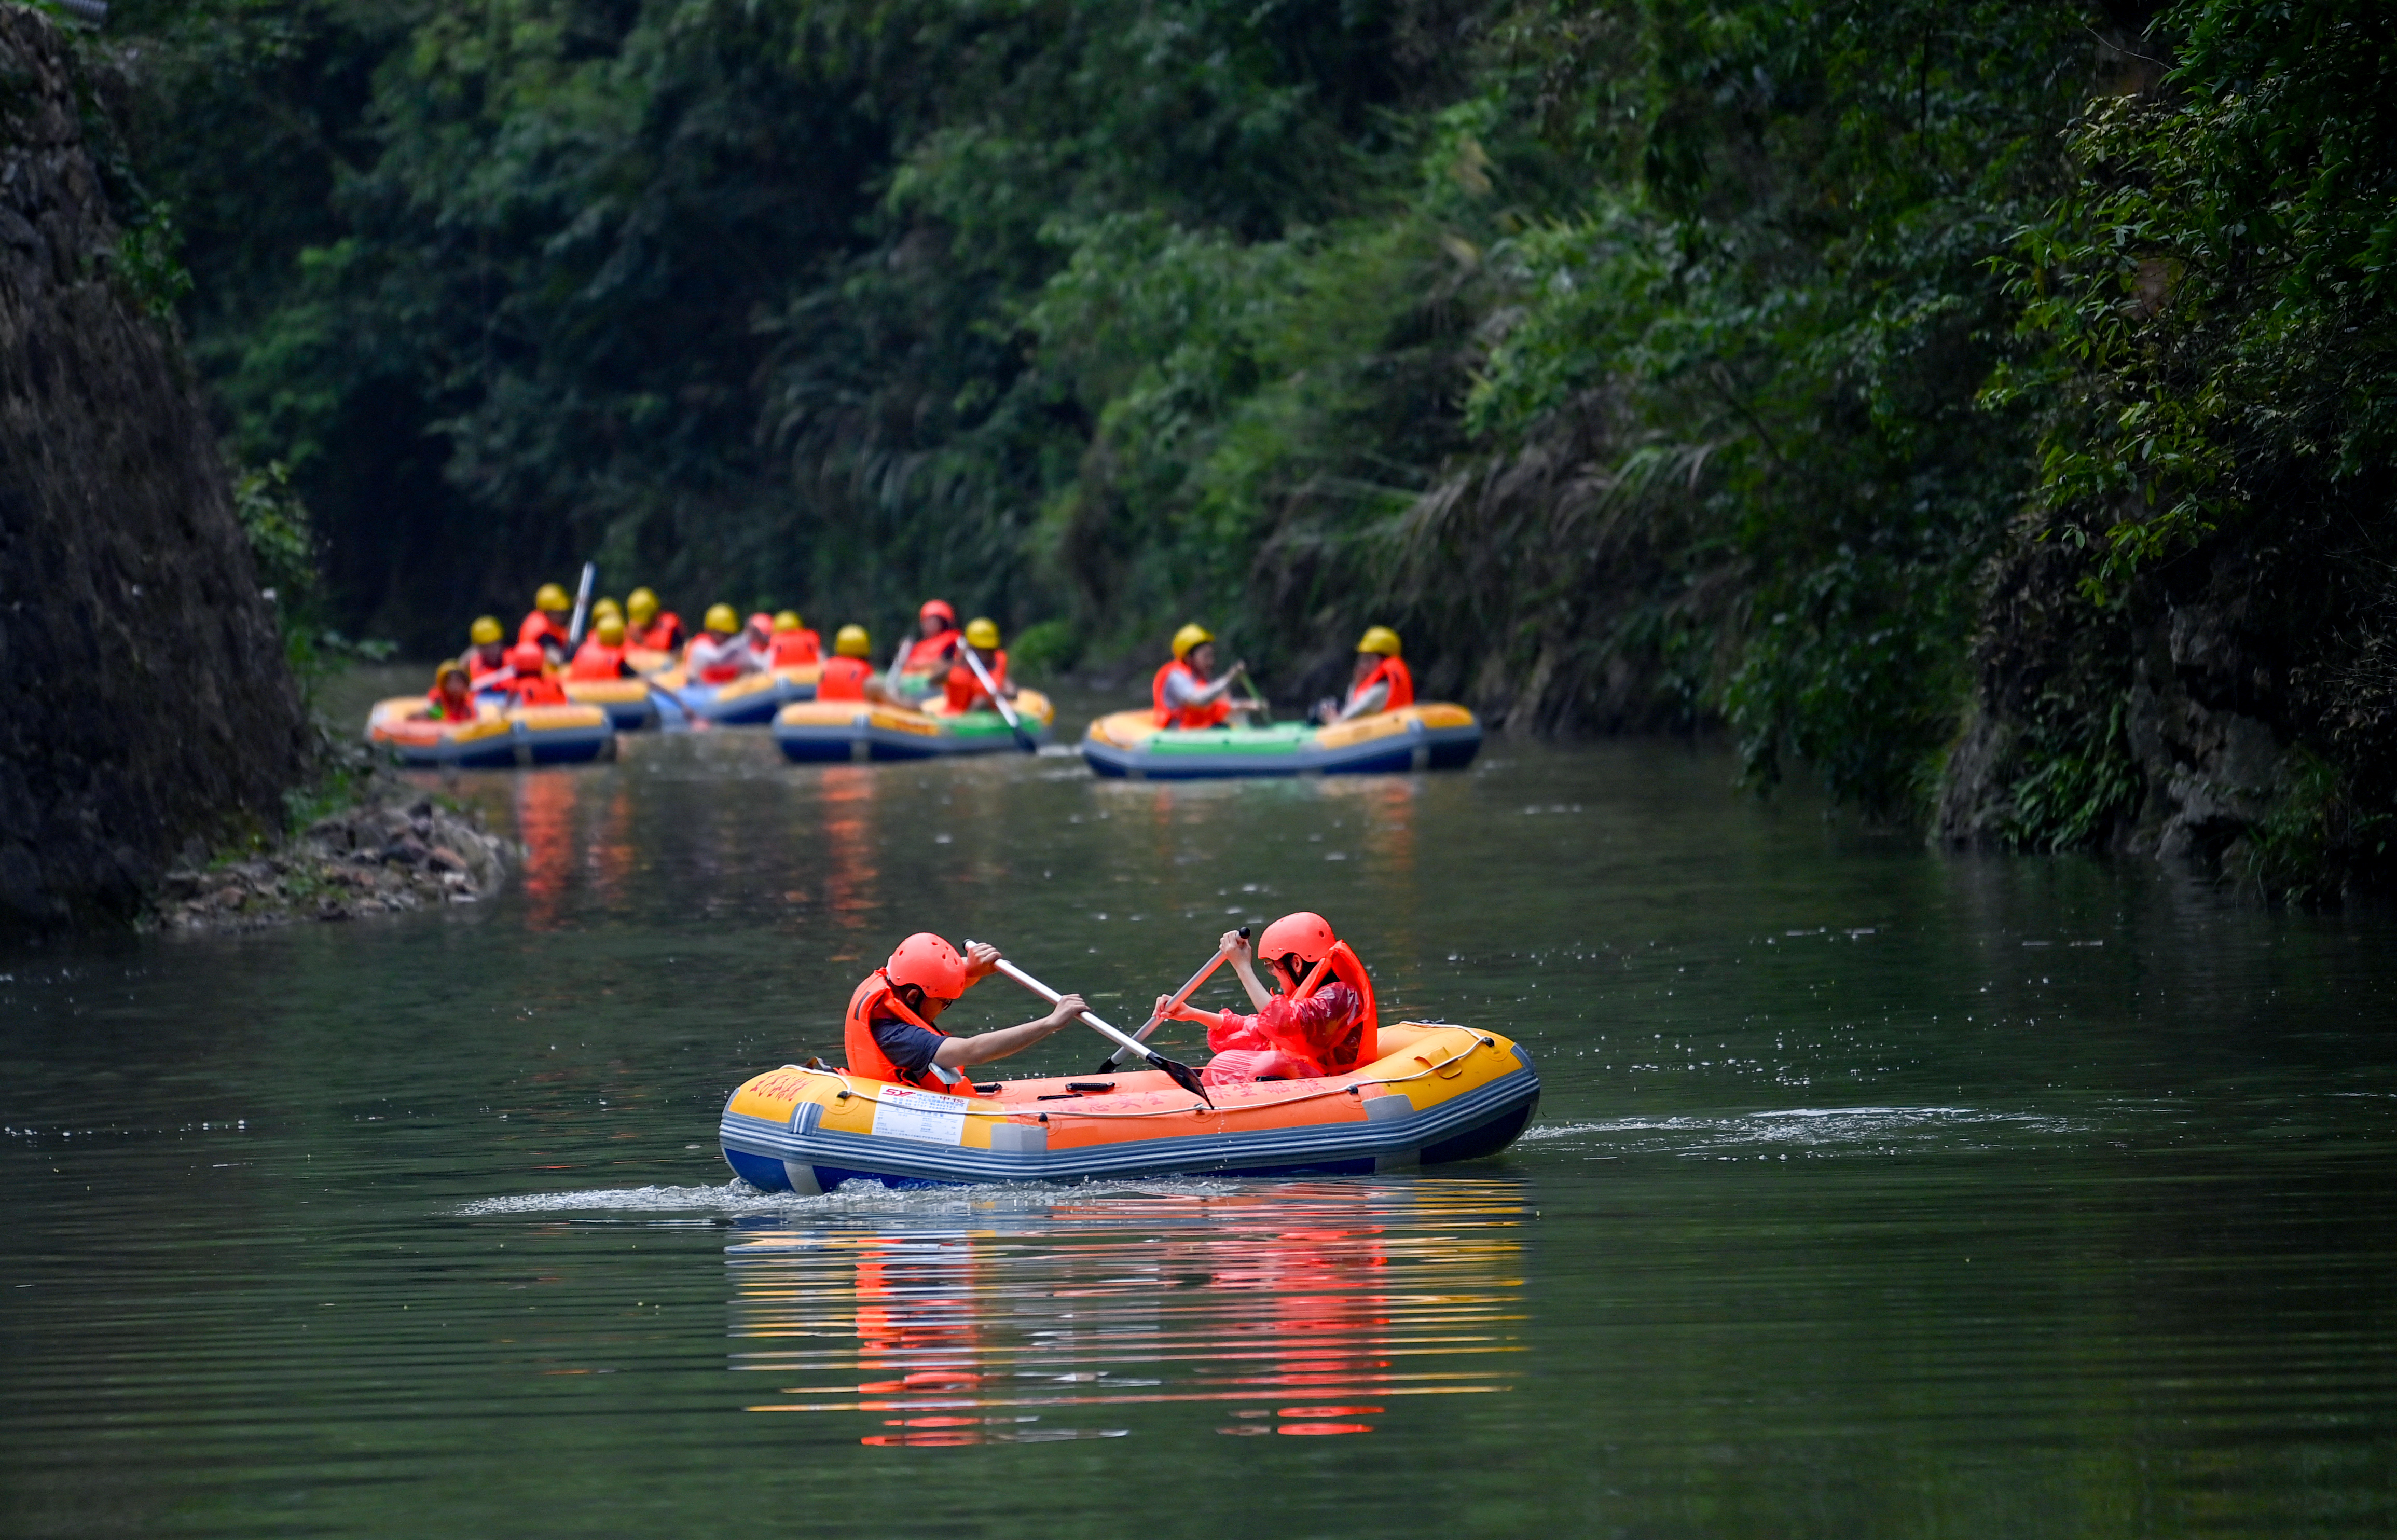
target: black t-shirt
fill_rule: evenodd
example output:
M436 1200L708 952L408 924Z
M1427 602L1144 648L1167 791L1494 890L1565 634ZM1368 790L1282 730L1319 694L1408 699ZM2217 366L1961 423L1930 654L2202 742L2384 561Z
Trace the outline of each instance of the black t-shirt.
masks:
M894 1066L909 1074L921 1073L932 1065L940 1044L945 1039L943 1034L895 1017L871 1017L869 1024L877 1045Z

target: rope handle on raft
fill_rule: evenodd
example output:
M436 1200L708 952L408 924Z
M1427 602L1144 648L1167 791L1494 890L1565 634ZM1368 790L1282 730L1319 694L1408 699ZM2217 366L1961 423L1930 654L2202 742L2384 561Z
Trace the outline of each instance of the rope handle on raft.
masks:
M1468 1045L1441 1062L1408 1075L1351 1080L1332 1089L1306 1091L1261 1103L1246 1103L1232 1111L1279 1107L1332 1096L1359 1095L1361 1087L1399 1085L1433 1075L1468 1057L1480 1048L1495 1048L1495 1039L1476 1032ZM1185 1108L1167 1108L1141 1111L1059 1111L1058 1116L1095 1119L1130 1119L1173 1117L1211 1110L1198 1103ZM815 1065L785 1065L783 1069L829 1076L841 1081L843 1088L836 1100L866 1096L850 1083L845 1072ZM1005 1118L1035 1115L1041 1123L1050 1120L1048 1112L1034 1113L1010 1108L960 1108L958 1116Z

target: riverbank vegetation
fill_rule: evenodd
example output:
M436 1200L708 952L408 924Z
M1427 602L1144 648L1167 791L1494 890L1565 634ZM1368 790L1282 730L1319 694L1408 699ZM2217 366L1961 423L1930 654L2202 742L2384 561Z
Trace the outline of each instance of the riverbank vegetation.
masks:
M180 310L233 442L249 463L284 463L322 526L334 623L429 651L592 554L625 583L892 625L928 590L1025 626L1019 651L1054 665L1147 655L1173 623L1205 614L1291 695L1325 684L1368 618L1399 625L1432 691L1462 695L1509 727L1560 730L1728 726L1760 783L1801 766L1857 807L2015 849L2122 844L2210 856L2274 891L2328 891L2387 867L2397 596L2390 569L2390 16L2365 0L2023 5L1918 0L1284 0L1263 7L1210 0L123 0L111 37L130 78L133 157L194 280Z

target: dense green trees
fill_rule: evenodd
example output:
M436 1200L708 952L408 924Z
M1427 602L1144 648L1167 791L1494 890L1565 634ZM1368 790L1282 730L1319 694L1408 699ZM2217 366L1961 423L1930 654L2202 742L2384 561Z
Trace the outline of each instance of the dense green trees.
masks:
M350 623L430 646L586 553L682 598L793 602L889 624L929 588L1041 631L1035 651L1107 658L1204 612L1288 685L1328 667L1368 616L1401 624L1429 679L1524 726L1732 724L1760 780L1801 760L1867 808L1924 809L1973 696L2015 724L1999 778L2031 789L1989 825L2021 844L2099 839L2125 825L2156 779L2123 745L2138 588L2234 532L2386 526L2387 19L2362 0L2020 6L1995 0L416 0L411 6L124 0L140 103L135 156L189 238L189 326L246 458L287 461L328 533L330 586ZM2036 556L2045 663L2011 672L1987 636ZM2356 722L2378 719L2368 670L2322 686ZM2350 767L2385 748L2336 749L2323 713L2278 725ZM2368 564L2337 612L2371 606Z

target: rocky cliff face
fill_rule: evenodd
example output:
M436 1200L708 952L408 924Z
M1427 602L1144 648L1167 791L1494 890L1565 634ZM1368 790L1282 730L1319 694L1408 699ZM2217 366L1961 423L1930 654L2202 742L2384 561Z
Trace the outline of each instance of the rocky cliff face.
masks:
M173 341L132 296L119 270L120 239L79 109L77 72L63 39L40 14L0 3L0 931L129 918L146 888L189 838L219 835L246 818L278 825L282 793L306 770L305 716L233 509L226 474Z

